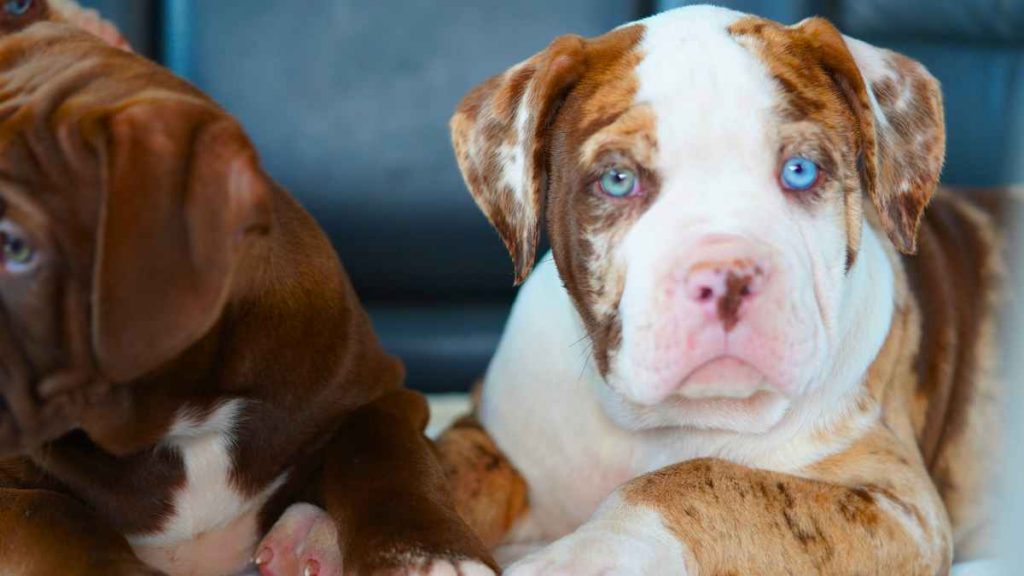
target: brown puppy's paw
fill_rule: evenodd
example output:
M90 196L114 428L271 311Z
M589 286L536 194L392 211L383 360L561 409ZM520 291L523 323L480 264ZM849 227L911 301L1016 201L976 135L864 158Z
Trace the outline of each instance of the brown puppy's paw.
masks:
M332 519L321 509L313 505L300 503L289 507L258 546L254 561L262 576L339 576L343 574L342 561L337 532Z

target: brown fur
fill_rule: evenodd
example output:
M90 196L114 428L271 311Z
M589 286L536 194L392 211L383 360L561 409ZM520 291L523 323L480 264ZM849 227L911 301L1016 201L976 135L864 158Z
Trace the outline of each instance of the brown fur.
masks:
M585 123L593 130L617 117L631 101L636 82L629 79L637 58L632 49L639 40L640 27L626 27L594 41L588 41L576 36L565 36L555 40L548 49L503 74L493 77L466 95L451 122L453 145L466 182L478 204L498 231L513 257L517 283L523 281L533 265L540 236L541 216L548 191L557 187L551 182L549 149L553 146L551 124L566 115L561 113L567 94L601 90L601 97L583 99L587 104L576 124ZM512 189L503 182L503 169L500 159L503 145L523 151L526 175L523 190ZM526 98L525 118L521 118L519 107ZM527 133L518 135L517 125L522 121ZM607 90L609 79L615 79Z
M362 574L398 566L412 553L429 558L487 558L487 551L455 513L441 468L423 434L428 412L422 395L401 389L402 366L382 350L327 237L292 197L263 174L255 152L237 122L197 90L156 65L60 23L38 22L0 40L0 163L4 215L24 228L42 260L32 277L5 275L0 287L4 313L0 321L0 455L0 546L17 541L15 552L0 554L3 573L142 574L121 535L158 531L171 512L173 494L185 480L178 452L157 446L182 407L204 415L229 399L245 399L232 453L234 485L244 496L258 493L287 470L290 478L260 512L267 528L288 504L301 500L325 506L341 534L346 567ZM43 507L49 536L33 539L8 534L36 535L41 525L33 515Z
M841 34L826 20L812 17L791 28L756 17L748 17L732 25L729 30L739 41L759 54L778 84L787 104L781 115L789 121L811 120L837 138L845 153L844 163L859 171L863 186L846 187L846 226L849 238L850 265L856 256L862 217L860 188L866 193L879 213L882 226L896 247L907 254L916 251L916 233L922 213L937 184L944 156L945 138L941 93L937 82L916 62L895 53L887 53L887 57L906 85L897 86L892 79L872 85L866 83ZM873 91L885 121L875 118L867 91Z

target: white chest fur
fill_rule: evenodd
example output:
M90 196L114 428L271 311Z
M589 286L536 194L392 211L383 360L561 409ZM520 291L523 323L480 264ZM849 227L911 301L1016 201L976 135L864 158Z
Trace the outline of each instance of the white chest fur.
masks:
M235 441L234 431L244 405L242 400L234 400L223 404L203 418L185 410L180 414L163 442L164 448L178 451L182 458L186 482L173 496L174 511L158 532L130 536L129 541L141 559L171 575L231 574L241 570L247 563L260 536L257 517L260 508L285 479L280 478L255 497L246 497L234 486L232 448Z

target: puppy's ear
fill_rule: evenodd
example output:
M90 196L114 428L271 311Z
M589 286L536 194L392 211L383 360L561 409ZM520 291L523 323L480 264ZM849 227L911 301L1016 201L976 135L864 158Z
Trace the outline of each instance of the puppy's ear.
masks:
M478 205L501 236L514 262L516 283L522 282L533 266L539 241L543 208L547 185L547 152L550 124L567 94L581 77L585 69L585 41L579 36L568 35L558 38L544 51L476 87L464 97L450 123L452 138L457 160L467 185Z
M235 122L202 103L170 99L130 104L111 116L108 123L106 180L98 229L92 293L93 341L100 370L115 383L141 377L186 349L214 326L227 300L242 247L250 235L266 233L270 225L270 184L260 167L254 150Z
M945 134L942 98L939 83L920 63L899 54L841 35L832 24L822 18L811 18L796 25L816 44L823 63L846 94L858 120L862 147L862 179L883 226L894 245L904 253L915 253L917 231L923 211L936 189L945 156Z

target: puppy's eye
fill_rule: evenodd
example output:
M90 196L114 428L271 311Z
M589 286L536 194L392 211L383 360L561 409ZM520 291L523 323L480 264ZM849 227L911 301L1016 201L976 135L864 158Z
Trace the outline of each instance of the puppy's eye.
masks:
M639 186L639 181L636 174L632 170L621 168L613 168L604 172L599 180L598 184L602 192L612 197L621 198L634 195L638 192Z
M794 191L802 191L810 189L817 183L820 171L818 165L809 159L799 156L795 156L787 159L783 164L780 176L780 181L784 189Z
M3 9L6 14L13 16L21 16L27 13L32 7L34 3L34 0L4 0Z
M29 244L22 238L8 234L0 233L0 243L2 243L2 248L3 264L10 269L17 270L26 268L32 263L35 257L35 252Z

